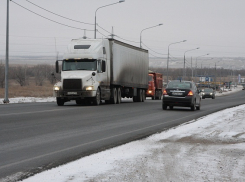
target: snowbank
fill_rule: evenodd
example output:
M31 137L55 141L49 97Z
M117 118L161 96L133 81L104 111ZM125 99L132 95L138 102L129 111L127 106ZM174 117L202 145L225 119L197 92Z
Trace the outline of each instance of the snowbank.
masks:
M159 134L153 135L146 139L132 142L118 147L85 157L81 159L53 169L46 171L24 180L24 182L34 182L70 181L76 182L87 181L125 181L129 182L134 181L190 181L245 181L245 105L240 106L224 110L207 116L195 121L191 121L182 125Z

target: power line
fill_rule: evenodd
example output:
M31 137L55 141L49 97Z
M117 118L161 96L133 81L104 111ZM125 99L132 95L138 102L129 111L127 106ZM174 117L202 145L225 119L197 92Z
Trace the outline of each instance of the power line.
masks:
M33 5L38 7L39 8L44 10L50 13L63 18L68 20L76 22L90 25L94 25L95 24L83 22L71 19L63 16L55 13L46 9L42 7L27 0L26 1Z
M159 53L151 49L142 42L143 45L153 52L161 55L168 55L166 54Z
M30 12L37 15L38 16L39 16L52 22L65 26L71 28L82 30L90 31L94 31L95 30L91 30L83 29L71 26L61 23L58 22L50 19L41 15L36 13L32 11L27 8L26 8L23 6L17 3L12 0L11 2L12 2L21 7L24 9L25 9Z

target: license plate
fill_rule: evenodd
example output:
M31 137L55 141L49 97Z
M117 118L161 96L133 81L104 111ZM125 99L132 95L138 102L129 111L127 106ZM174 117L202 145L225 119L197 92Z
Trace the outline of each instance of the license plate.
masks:
M77 95L77 92L67 92L68 95Z
M173 92L172 95L182 95L182 93L178 92Z

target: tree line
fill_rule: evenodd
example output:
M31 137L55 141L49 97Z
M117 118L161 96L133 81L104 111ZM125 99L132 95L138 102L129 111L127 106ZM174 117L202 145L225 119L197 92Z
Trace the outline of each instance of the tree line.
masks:
M35 82L36 86L43 86L44 82L44 81L48 81L52 84L56 83L60 78L60 74L56 74L55 71L55 67L54 65L50 65L45 64L41 65L37 65L33 66L27 65L10 65L9 68L8 74L8 78L14 80L21 86L25 86L29 85L29 81L30 77L34 77ZM3 88L4 88L5 84L5 63L4 65L1 61L0 66L0 87Z
M32 66L28 65L10 65L8 75L9 79L15 80L20 86L25 86L29 85L29 79L30 77L34 77L35 83L37 86L43 86L44 82L44 81L48 81L52 84L56 83L60 78L60 74L55 73L55 67L56 66L52 65L42 64L44 65L36 65ZM245 71L244 69L240 70L237 70L220 68L214 69L216 68L201 68L203 69L198 68L196 69L186 68L186 80L190 80L194 77L202 75L203 76L213 76L226 78L227 77L237 77L240 73L241 77L245 75ZM168 70L169 80L173 80L182 78L183 76L183 68L172 68ZM0 87L4 89L5 83L5 66L1 61L0 63ZM165 68L150 68L150 70L157 72L162 73L165 78L167 75L167 69Z

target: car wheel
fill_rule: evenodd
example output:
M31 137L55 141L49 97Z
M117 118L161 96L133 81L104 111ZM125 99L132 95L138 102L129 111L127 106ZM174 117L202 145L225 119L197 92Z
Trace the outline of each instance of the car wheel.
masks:
M198 110L200 110L201 106L201 101L200 99L199 104L196 108Z
M162 109L165 110L167 109L167 105L163 103L162 104Z
M191 110L194 111L196 110L196 103L195 101L191 107Z

